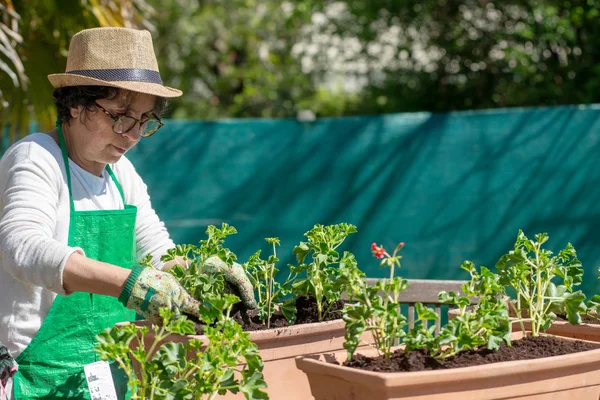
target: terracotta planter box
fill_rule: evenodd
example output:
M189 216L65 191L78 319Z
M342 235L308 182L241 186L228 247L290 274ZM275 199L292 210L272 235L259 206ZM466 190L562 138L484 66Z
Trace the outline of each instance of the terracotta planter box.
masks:
M335 365L324 361L334 359L343 362L346 358L345 352L326 353L318 356L304 356L296 358L296 366L307 374L315 400L336 400L357 399L380 400L403 399L438 400L453 399L467 400L518 399L540 400L544 399L563 400L567 399L586 400L598 400L600 396L600 343L599 349L590 351L560 356L530 360L505 362L454 369L416 372L380 373L367 371ZM365 355L376 355L375 350L359 351ZM514 340L522 337L521 331L512 334Z
M344 320L335 320L321 323L304 324L282 328L249 332L252 341L258 345L259 352L264 362L263 374L268 386L266 390L272 400L302 400L311 399L309 382L305 374L296 367L295 358L304 355L314 355L329 352L345 351L343 347L345 328ZM190 339L207 340L205 336L188 335L190 336L171 335L165 342L184 342ZM246 399L241 393L236 395L230 394L216 397L222 399ZM372 344L369 335L364 335L362 339ZM146 337L147 342L153 340L150 332ZM147 324L146 320L135 323L141 325Z

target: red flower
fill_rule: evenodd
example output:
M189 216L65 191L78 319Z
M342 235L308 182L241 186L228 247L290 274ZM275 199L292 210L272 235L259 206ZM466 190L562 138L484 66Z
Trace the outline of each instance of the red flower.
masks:
M379 259L383 259L385 257L386 253L385 248L384 250L383 246L378 247L376 243L374 241L371 246L371 250L374 256Z

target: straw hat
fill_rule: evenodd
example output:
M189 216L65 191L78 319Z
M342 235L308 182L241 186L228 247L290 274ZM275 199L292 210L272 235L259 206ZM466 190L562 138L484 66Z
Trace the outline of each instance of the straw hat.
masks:
M109 27L88 29L81 31L73 36L70 43L65 74L48 74L48 79L54 87L79 86L107 86L116 87L132 91L168 98L181 96L182 92L176 89L164 86L160 76L150 33L145 30Z

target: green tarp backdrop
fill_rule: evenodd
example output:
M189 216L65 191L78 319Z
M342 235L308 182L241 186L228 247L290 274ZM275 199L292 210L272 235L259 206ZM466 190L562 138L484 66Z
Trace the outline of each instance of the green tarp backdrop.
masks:
M597 271L600 264L600 174L596 157L600 153L599 128L600 106L573 106L553 108L516 109L438 114L417 113L318 120L310 123L291 120L228 120L216 122L170 121L153 137L142 141L128 155L147 184L155 208L177 243L196 243L205 236L206 225L227 222L240 232L224 243L244 262L255 251L263 248L263 256L271 251L264 237L279 237L282 245L278 251L282 266L294 261L291 251L314 224L353 223L359 230L339 249L354 252L362 269L371 277L387 276L369 252L372 241L391 249L400 241L406 242L399 274L410 279L468 279L468 274L459 268L464 259L493 268L499 257L512 248L519 228L529 236L546 231L550 236L548 247L556 253L570 241L575 247L586 271L583 289L588 294L598 292Z
M600 173L596 158L600 153L600 105L547 108L511 109L437 114L417 113L318 120L314 122L283 120L168 121L158 134L142 141L127 154L147 184L154 207L177 243L196 243L205 237L206 225L227 222L239 230L224 243L243 261L260 248L265 258L271 251L264 237L279 237L282 245L278 250L280 269L294 260L291 251L314 224L353 223L359 230L339 249L354 252L362 269L371 277L387 276L369 250L373 241L391 250L400 240L406 243L399 275L413 279L467 279L469 275L458 267L466 259L493 268L498 258L512 248L519 228L529 236L546 231L550 236L548 247L556 253L571 241L586 269L582 289L589 295L600 292L597 278L600 265Z

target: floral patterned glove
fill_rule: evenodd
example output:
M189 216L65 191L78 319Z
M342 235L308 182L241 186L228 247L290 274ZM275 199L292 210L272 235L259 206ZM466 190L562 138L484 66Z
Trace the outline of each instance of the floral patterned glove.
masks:
M175 313L175 318L184 313L198 317L199 313L200 303L191 296L187 292L179 283L175 277L169 273L148 267L135 266L126 282L125 286L118 299L126 307L133 310L155 324L163 324L159 312L160 307L166 307Z
M18 369L18 365L11 356L8 350L4 345L0 343L0 400L5 400L8 396L7 389L9 389L9 381L16 373Z
M245 308L252 309L258 307L254 295L254 289L247 276L243 268L240 264L234 262L231 267L217 256L212 256L205 261L201 268L201 271L207 273L218 273L222 274L226 283L233 288L233 294L237 295L241 300Z

